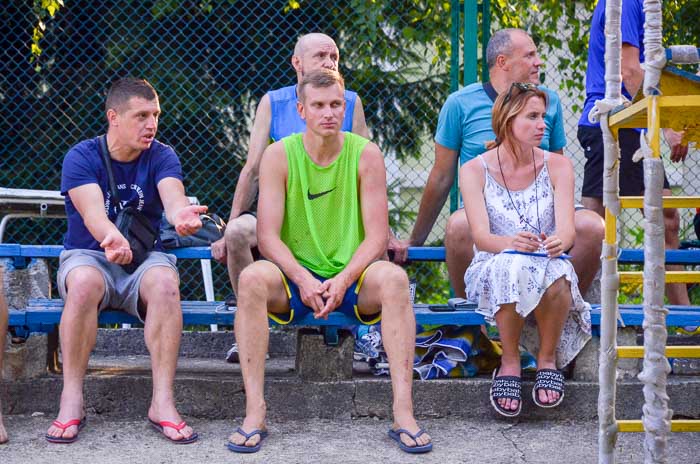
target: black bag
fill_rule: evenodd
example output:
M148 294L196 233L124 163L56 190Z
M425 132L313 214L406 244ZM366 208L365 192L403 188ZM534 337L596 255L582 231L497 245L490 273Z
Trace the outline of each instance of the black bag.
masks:
M160 231L160 238L164 248L171 249L184 247L209 246L214 242L222 238L225 230L226 224L217 214L210 214L208 215L199 215L203 226L195 233L188 236L181 236L177 234L173 225L169 223L164 215L161 222Z
M111 167L111 160L106 142L106 135L99 137L99 145L108 176L112 200L118 210L115 225L128 242L132 252L132 262L121 267L128 273L132 273L144 262L147 257L149 252L154 248L157 237L157 232L153 227L149 219L142 213L135 208L130 206L123 208L120 201L118 192Z

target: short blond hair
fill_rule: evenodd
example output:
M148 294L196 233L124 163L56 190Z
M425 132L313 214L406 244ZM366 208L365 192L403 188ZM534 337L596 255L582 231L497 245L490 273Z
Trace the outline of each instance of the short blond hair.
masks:
M341 74L337 71L326 69L318 69L310 72L303 77L301 82L299 85L299 101L303 102L304 100L305 89L308 85L314 88L327 88L336 84L340 85L341 90L345 90L344 80Z

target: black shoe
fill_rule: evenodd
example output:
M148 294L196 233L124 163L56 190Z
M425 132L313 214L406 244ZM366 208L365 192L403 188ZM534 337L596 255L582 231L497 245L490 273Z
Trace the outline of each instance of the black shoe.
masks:
M229 297L227 297L225 301L225 305L229 307L236 307L237 305L237 299L236 295L232 293Z

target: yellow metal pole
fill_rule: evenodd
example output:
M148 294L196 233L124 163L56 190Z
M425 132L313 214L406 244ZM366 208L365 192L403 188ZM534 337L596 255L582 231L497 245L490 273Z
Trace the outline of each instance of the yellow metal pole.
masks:
M663 206L666 208L691 208L700 207L700 196L663 196ZM620 197L621 208L643 208L643 197L639 196L635 196L633 197Z
M610 245L614 245L616 243L617 227L617 218L612 214L607 207L605 210L605 240L606 244Z
M660 158L660 120L658 100L658 96L652 96L648 98L648 128L647 135L651 136L649 143L654 158Z
M671 420L671 432L700 432L700 420ZM643 424L641 420L618 420L617 422L618 432L628 433L631 432L644 432Z
M700 346L667 346L665 349L665 353L666 357L681 358L700 358ZM643 358L644 354L644 346L617 346L617 354L619 358Z
M700 271L665 271L665 283L700 283ZM621 283L641 283L643 280L643 275L642 271L621 271L619 274Z

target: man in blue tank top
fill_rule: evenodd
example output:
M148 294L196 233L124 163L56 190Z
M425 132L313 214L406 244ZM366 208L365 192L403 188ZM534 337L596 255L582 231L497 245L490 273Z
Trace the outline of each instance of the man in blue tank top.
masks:
M431 230L454 181L457 161L460 165L486 151L484 143L495 138L491 123L491 112L497 95L502 92L508 92L512 84L518 82L540 84L539 69L542 63L538 56L536 47L531 37L522 29L505 29L495 32L487 46L487 61L489 72L489 82L472 84L461 89L449 96L440 113L435 138L435 163L430 173L421 201L417 218L410 238L405 240L390 239L389 249L394 252L394 262L401 263L405 261L408 247L423 245ZM570 252L579 280L579 287L582 294L588 289L600 265L599 259L604 230L604 223L594 212L578 208L575 215L576 241ZM452 214L447 223L444 243L450 281L457 297L465 297L463 276L473 257L473 244L465 212L462 207ZM566 143L562 109L557 93L540 85L547 95L548 101L545 118L545 134L540 147L551 152L561 154Z
M300 37L296 43L291 61L297 76L297 84L268 92L261 100L258 106L251 133L246 163L241 171L236 185L230 214L224 237L211 245L212 255L214 259L227 265L229 277L234 294L238 293L238 280L241 271L254 261L254 256L257 252L256 217L254 212L258 187L259 167L262 154L271 141L277 141L286 136L306 131L306 123L297 113L298 87L305 74L323 68L338 71L339 51L333 39L324 34L310 33ZM345 90L346 109L342 131L351 131L366 138L369 137L361 100L354 91ZM227 355L227 360L237 363L237 352L235 344Z

